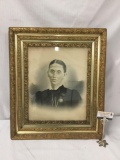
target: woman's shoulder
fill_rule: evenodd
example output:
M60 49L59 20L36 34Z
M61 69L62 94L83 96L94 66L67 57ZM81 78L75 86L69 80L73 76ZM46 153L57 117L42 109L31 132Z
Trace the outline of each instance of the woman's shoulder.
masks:
M48 89L41 91L37 91L35 95L37 96L38 94L38 96L46 93L49 92L49 89Z
M79 92L75 89L66 88L66 91L72 93L79 94Z

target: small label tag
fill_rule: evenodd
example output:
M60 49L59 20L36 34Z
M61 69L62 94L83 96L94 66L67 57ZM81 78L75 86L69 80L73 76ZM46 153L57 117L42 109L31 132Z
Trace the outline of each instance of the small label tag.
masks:
M103 119L101 118L106 117L106 119L110 120L114 119L113 118L114 113L112 112L108 112L98 111L97 116L98 119Z

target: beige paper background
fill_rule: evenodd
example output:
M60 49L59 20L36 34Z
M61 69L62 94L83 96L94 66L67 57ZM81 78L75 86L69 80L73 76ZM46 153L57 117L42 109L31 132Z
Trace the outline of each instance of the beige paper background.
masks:
M64 81L63 85L66 87L70 88L71 85L77 83L81 81L84 81L84 89L81 94L80 94L83 100L82 104L78 107L77 108L68 110L69 109L55 109L39 107L34 104L32 104L30 100L29 105L29 119L32 120L85 120L86 118L86 91L87 71L87 52L88 52L87 48L59 48L59 51L55 51L55 47L29 47L28 52L28 63L29 69L28 73L29 81L29 89L33 86L39 86L39 89L42 90L48 89L50 85L49 80L47 76L47 72L49 63L54 59L59 59L65 62L65 63L67 67L67 75ZM34 96L34 94L30 92L30 98Z

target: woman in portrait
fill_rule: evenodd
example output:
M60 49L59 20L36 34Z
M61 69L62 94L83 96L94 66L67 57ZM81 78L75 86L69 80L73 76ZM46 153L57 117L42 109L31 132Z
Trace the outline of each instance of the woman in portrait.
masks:
M56 59L52 61L51 61L49 65L47 74L49 78L51 86L52 87L46 90L42 91L40 91L36 92L35 97L35 102L39 105L44 106L61 107L71 107L78 106L78 105L82 100L80 95L77 90L72 90L63 86L63 81L67 74L67 70L66 65L63 61Z

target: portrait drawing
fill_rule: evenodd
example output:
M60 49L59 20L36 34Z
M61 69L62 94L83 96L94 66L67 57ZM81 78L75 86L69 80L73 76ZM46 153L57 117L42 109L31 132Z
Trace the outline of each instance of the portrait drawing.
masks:
M47 119L53 120L55 119L57 120L62 119L62 115L63 115L64 119L73 120L77 118L78 120L78 113L80 113L81 117L85 117L82 119L85 119L86 111L86 106L85 108L86 100L86 90L85 92L86 87L87 67L87 63L83 65L84 62L87 61L87 49L72 49L60 48L60 51L56 52L53 48L51 49L42 48L35 49L37 48L32 48L34 49L30 49L29 55L29 93L30 101L29 99L30 108L29 106L30 119L40 120ZM75 113L78 112L77 114Z

